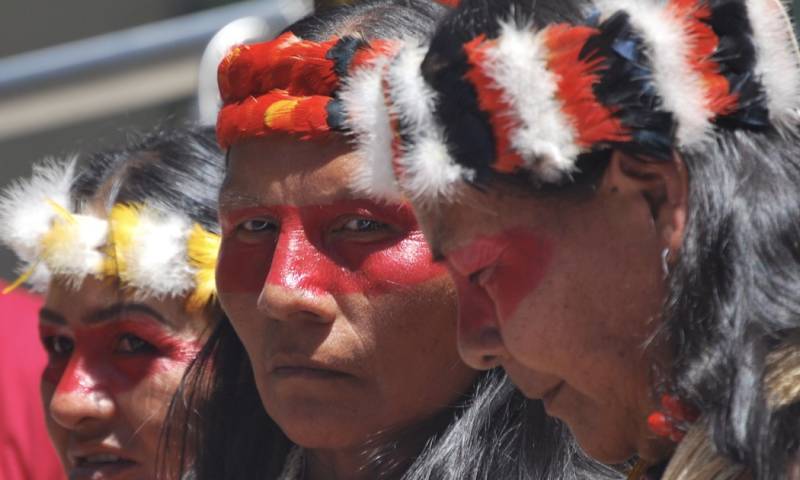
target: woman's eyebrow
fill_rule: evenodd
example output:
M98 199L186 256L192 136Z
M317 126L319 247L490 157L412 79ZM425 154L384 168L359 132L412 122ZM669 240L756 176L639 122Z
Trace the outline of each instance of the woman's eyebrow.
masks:
M219 198L219 206L220 210L231 210L241 208L259 206L264 205L263 199L253 196L236 192L231 192L221 191Z
M39 312L39 317L40 321L44 321L60 325L64 325L67 323L65 317L54 311L46 308L41 308Z
M167 319L156 310L142 303L118 303L111 306L96 311L83 318L84 323L91 324L100 323L117 319L120 315L128 313L138 313L146 315L165 325L171 325Z

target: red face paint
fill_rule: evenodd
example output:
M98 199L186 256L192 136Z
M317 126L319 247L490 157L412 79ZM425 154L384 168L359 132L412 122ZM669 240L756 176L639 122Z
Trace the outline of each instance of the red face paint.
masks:
M223 218L223 240L218 263L217 276L219 291L225 293L259 293L266 283L290 289L300 289L313 294L347 294L351 293L380 294L405 286L412 286L445 274L445 268L433 262L430 251L409 206L381 205L365 200L354 200L325 205L295 207L285 206L242 209L225 214ZM362 219L389 225L387 233L378 235L372 241L369 234L337 230L343 219ZM269 220L275 225L272 232L257 235L257 240L241 238L239 227L248 219Z
M524 298L538 287L544 277L552 257L552 248L550 243L529 231L522 229L514 229L489 237L479 237L466 246L450 252L447 256L447 261L458 274L464 277L475 275L481 276L479 281L494 302L501 323L513 315ZM459 302L462 309L464 301L460 295Z
M462 334L468 335L472 332L477 332L483 325L496 325L496 315L493 302L485 290L478 285L472 282L465 276L451 268L450 272L456 286L459 300L458 313L458 325Z
M66 337L72 341L72 351L63 353L49 352L49 360L42 377L43 381L56 385L56 394L85 393L101 389L112 394L128 391L150 376L173 369L184 368L194 357L200 348L197 342L178 339L151 319L130 319L106 322L96 326L87 326L71 329L44 324L40 326L40 336L47 347L52 338ZM133 351L126 351L122 342L131 341L128 336L135 337L148 344Z

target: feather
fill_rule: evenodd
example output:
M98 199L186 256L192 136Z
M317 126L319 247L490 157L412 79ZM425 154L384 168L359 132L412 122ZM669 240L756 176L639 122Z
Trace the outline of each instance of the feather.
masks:
M474 172L455 163L449 152L442 126L435 121L434 113L436 94L425 82L420 73L420 66L425 54L425 47L408 42L388 68L386 80L389 86L388 93L390 97L390 115L398 126L400 132L396 132L403 140L396 163L402 175L398 180L404 195L427 205L453 196L456 182L474 177Z
M791 22L784 6L777 0L746 0L747 10L754 38L756 54L756 65L755 72L765 89L770 117L776 124L792 124L796 122L800 103L800 66L798 62L798 49Z
M402 198L392 167L392 144L393 134L383 89L383 74L389 63L388 59L379 59L371 64L355 71L346 80L339 94L345 113L349 132L354 142L360 161L351 183L352 190L372 197L390 202L400 202Z
M116 204L113 208L110 216L111 230L110 250L114 251L119 279L128 287L132 288L138 298L150 298L179 297L187 294L195 288L194 273L187 260L187 239L191 226L187 219L181 216L163 213L137 205Z
M44 292L50 279L50 271L41 260L41 239L48 232L57 216L56 212L52 207L52 202L67 208L70 204L69 191L75 175L76 156L60 160L48 159L34 165L31 178L15 181L0 194L0 241L12 250L21 261L18 270L22 276L27 273L27 282L35 291Z
M187 250L189 263L194 271L194 290L187 300L187 310L191 312L201 310L213 299L216 293L215 271L221 240L219 235L207 231L199 225L195 224L188 236Z
M67 217L59 216L52 223L51 227L42 237L40 241L41 250L39 256L53 275L63 277L68 280L70 287L79 288L85 277L91 275L99 277L103 275L104 265L104 256L101 250L106 241L108 230L108 222L89 215L78 215L69 213Z
M708 109L702 78L691 66L690 62L692 45L690 38L686 35L684 19L677 16L668 3L656 4L648 1L632 0L603 0L601 4L601 9L608 12L624 11L628 13L630 23L641 38L652 70L652 81L662 101L661 107L675 116L676 124L675 138L679 147L696 145L705 141L712 132L711 120L714 114Z

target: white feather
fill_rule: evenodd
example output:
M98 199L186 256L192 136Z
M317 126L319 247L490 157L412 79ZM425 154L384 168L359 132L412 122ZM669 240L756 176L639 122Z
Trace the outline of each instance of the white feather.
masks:
M795 123L800 105L800 64L798 60L797 42L794 36L791 22L783 5L777 0L747 0L748 17L752 26L756 49L756 72L766 91L768 106L772 120L777 123Z
M146 208L139 211L139 218L129 251L124 252L127 267L123 279L128 286L133 287L140 298L149 297L162 298L166 296L183 296L192 290L195 285L194 270L188 262L187 243L191 225L187 219L174 215L166 215Z
M49 202L51 201L69 210L70 205L69 191L74 177L76 158L71 157L63 160L46 159L41 163L34 165L31 177L14 182L0 194L0 241L12 249L21 260L28 264L37 260L39 253L40 239L49 230L57 213Z
M421 46L408 42L389 67L387 74L391 98L390 115L397 115L406 129L409 138L408 145L403 145L400 157L397 161L401 169L399 182L404 193L413 200L424 203L431 203L452 197L457 181L471 178L475 173L459 165L452 158L447 148L443 127L436 122L433 112L435 107L436 94L425 82L420 73L420 68L426 50Z
M673 114L677 125L676 139L679 147L685 148L695 146L706 140L713 130L712 119L713 114L707 107L707 99L701 78L688 62L692 39L686 34L684 22L668 10L668 1L656 2L649 0L602 0L598 3L605 14L610 14L622 9L630 15L630 22L642 38L653 69L653 81L663 102L663 109Z
M548 51L541 34L537 35L532 28L519 28L511 22L501 24L501 34L494 46L488 48L485 69L486 73L503 93L503 101L511 107L510 114L518 127L511 130L510 139L512 147L523 159L527 168L537 177L549 182L556 182L575 170L575 162L580 151L575 142L576 133L572 123L563 111L563 105L557 97L558 88L557 79L547 67Z
M381 57L376 61L364 66L349 76L342 87L339 96L346 112L348 129L352 134L360 161L351 183L351 188L355 191L380 200L397 203L403 199L392 168L392 142L393 134L390 122L389 112L383 90L383 74L389 62L389 58Z
M70 226L71 235L60 238L57 247L51 251L42 253L41 257L47 267L53 275L62 276L69 280L72 285L76 287L80 286L84 278L90 275L98 275L102 272L104 256L100 248L106 244L108 232L108 221L87 215L73 215L74 225ZM65 222L62 218L54 221Z
M46 293L49 286L52 275L49 269L41 261L32 265L28 265L18 268L17 271L19 275L27 274L30 270L30 274L26 281L32 291L43 294Z

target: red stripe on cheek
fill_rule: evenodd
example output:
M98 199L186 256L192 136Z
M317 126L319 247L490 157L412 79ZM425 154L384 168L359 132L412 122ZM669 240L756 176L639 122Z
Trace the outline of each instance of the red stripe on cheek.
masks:
M501 237L506 246L499 258L494 272L486 285L487 291L494 300L498 310L500 325L516 314L522 301L538 288L546 276L553 256L553 248L550 242L529 231L521 229L506 231Z
M433 262L431 253L422 233L418 231L414 231L400 241L388 248L376 252L365 257L361 265L364 281L360 291L367 293L384 293L402 286L410 287L446 275L447 271L444 265Z
M448 254L448 261L453 267L456 274L466 277L474 274L478 274L485 270L489 276L483 280L483 285L497 308L501 324L515 313L520 304L532 291L536 290L545 276L551 260L553 250L550 242L525 229L513 229L491 236L475 238L471 243Z
M468 335L474 332L478 332L483 325L496 325L496 314L492 300L482 288L469 282L468 279L453 270L451 274L457 289L458 295L458 325L459 329L463 334Z
M226 237L222 240L216 272L217 285L220 292L227 293L250 293L257 294L263 289L272 259L274 249L271 247L267 248L264 244L248 244L234 238Z

